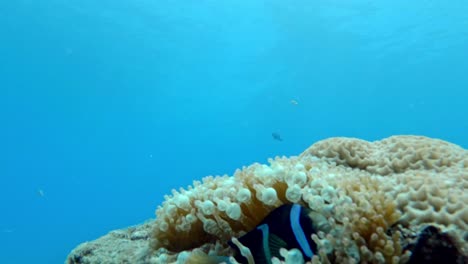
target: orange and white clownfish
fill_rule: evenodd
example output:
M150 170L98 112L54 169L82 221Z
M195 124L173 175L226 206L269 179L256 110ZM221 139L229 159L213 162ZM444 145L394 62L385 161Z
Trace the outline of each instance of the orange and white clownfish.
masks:
M294 248L299 249L305 260L310 260L317 252L317 245L311 238L312 234L322 231L327 231L329 228L326 218L310 209L297 204L284 204L274 210L262 220L258 226L249 232L242 236L227 243L233 248L235 253L233 257L238 263L252 263L252 261L256 264L271 264L273 256L281 259L280 250L282 248L289 250ZM227 256L218 256L198 255L199 261L188 261L188 263L232 263ZM251 254L250 259L243 256L241 247L245 247L249 249Z

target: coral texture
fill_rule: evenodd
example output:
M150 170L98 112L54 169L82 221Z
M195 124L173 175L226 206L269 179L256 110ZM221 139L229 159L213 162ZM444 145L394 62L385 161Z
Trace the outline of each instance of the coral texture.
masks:
M100 238L90 242L86 242L81 244L71 251L67 257L65 264L83 264L128 263L136 264L137 263L149 263L148 248L149 235L150 235L154 220L150 220L145 223L123 229L111 231L106 235Z
M459 146L440 140L417 136L394 136L380 141L372 142L349 138L332 138L318 142L296 157L279 157L269 160L269 165L256 164L237 170L233 176L206 177L201 182L195 181L193 186L173 192L156 211L157 216L152 236L153 262L159 263L181 260L179 253L183 252L184 260L195 248L201 248L208 254L230 254L225 242L233 237L237 237L252 229L273 209L284 203L300 203L327 217L331 228L330 232L313 235L313 239L317 242L319 251L312 261L316 263L403 263L408 261L412 251L404 249L413 242L417 233L428 225L433 225L450 234L463 254L467 254L468 220L468 152Z

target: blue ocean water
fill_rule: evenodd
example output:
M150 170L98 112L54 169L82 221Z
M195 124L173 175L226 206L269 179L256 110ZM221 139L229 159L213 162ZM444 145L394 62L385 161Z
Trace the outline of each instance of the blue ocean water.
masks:
M468 148L468 2L464 0L392 0L296 0L292 1L264 0L132 0L17 0L0 2L0 213L0 262L5 264L32 263L44 264L63 263L69 251L82 242L95 239L111 230L139 223L154 216L154 211L171 189L185 186L206 175L232 174L236 168L255 162L265 162L269 156L298 154L317 140L334 136L346 136L374 140L397 134L418 134L444 139ZM284 139L281 143L271 137L274 131Z

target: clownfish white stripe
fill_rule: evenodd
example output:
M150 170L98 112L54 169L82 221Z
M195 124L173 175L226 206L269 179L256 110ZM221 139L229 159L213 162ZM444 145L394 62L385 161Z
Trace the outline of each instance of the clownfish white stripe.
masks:
M290 220L292 229L294 234L297 241L301 247L302 251L304 252L307 257L312 258L313 254L313 253L307 240L303 230L300 224L300 220L301 206L297 204L294 204L291 210L290 215Z
M259 226L258 225L257 229L261 230L262 234L262 244L265 256L266 259L269 260L272 258L269 246L269 227L267 224L263 224Z

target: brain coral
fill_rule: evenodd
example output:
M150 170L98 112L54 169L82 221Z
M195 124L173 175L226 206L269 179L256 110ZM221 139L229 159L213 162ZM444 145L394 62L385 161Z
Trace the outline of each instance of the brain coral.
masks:
M417 136L395 136L379 141L371 142L350 138L332 138L317 142L296 157L279 157L269 160L269 165L255 164L237 170L233 176L206 177L201 182L195 181L191 187L173 192L157 210L151 242L151 263L182 262L195 251L221 255L232 254L226 244L229 239L240 236L255 227L270 211L284 203L300 203L325 216L331 228L327 233L321 232L312 236L318 247L318 253L312 258L312 263L404 263L409 261L412 252L410 245L415 243L416 234L429 225L437 227L443 232L450 235L462 255L468 255L468 151L456 145L440 140Z

